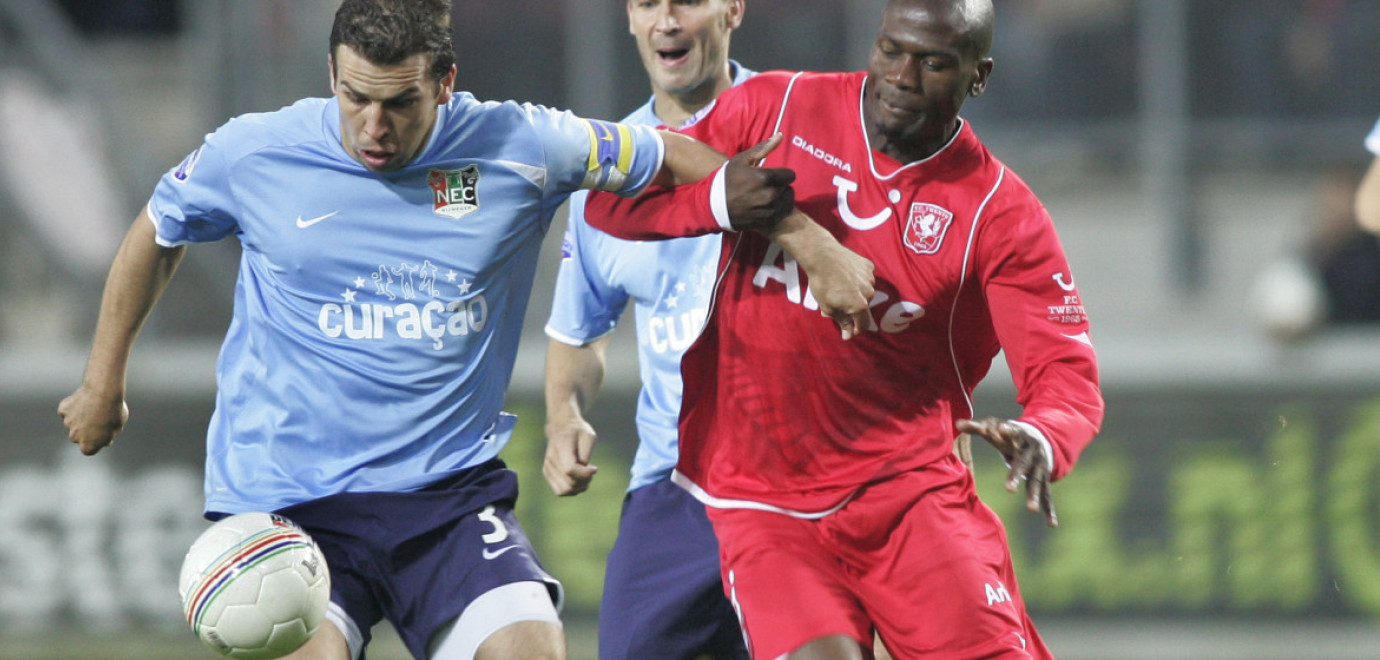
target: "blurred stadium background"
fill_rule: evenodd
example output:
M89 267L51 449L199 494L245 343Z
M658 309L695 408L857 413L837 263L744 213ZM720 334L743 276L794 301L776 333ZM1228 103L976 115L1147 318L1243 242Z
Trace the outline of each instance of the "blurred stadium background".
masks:
M1369 160L1360 142L1380 112L1380 2L1373 0L999 0L993 84L965 113L995 150L1041 194L1059 226L1094 324L1108 405L1105 429L1072 477L1054 488L1064 526L1047 532L998 486L1000 466L985 451L978 471L985 498L1007 518L1025 596L1052 648L1063 658L1380 658L1380 324L1316 322L1319 297L1306 275L1335 233L1340 199ZM200 528L202 442L212 402L214 356L228 316L238 249L234 244L195 247L140 340L130 377L131 422L115 450L84 459L66 442L55 404L78 383L104 274L120 237L159 176L230 115L278 107L302 96L326 95L326 39L336 0L0 0L0 658L209 658L179 623L175 584L182 553ZM526 100L616 119L649 94L618 0L455 0L459 85L482 98ZM511 391L510 409L523 417L506 457L523 475L522 519L554 573L567 582L572 658L590 659L604 554L610 546L634 439L630 423L637 382L630 331L615 340L612 373L599 407L601 476L595 490L575 500L556 500L540 479L543 324L560 249L550 238ZM734 40L734 56L752 69L854 69L863 66L882 0L748 0L747 21ZM1012 413L1010 381L999 367L979 393L982 413ZM405 657L385 625L370 658ZM1380 287L1359 296L1374 307Z

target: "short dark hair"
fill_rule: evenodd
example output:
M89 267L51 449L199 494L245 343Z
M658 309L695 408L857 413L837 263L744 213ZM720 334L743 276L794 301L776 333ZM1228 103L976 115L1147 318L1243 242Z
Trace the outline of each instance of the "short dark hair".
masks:
M451 32L451 0L344 0L335 15L329 46L333 61L339 45L347 45L372 64L393 65L417 54L428 54L431 59L428 74L434 80L441 80L449 73L456 61Z

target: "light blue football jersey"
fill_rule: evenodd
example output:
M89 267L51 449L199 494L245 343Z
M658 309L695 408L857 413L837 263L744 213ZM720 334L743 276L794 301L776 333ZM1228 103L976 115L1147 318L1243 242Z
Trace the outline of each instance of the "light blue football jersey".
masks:
M551 314L545 332L556 341L581 346L612 333L630 299L633 303L638 341L641 386L635 421L639 436L628 491L669 477L678 460L678 422L683 390L680 369L681 356L698 336L706 319L713 295L723 238L717 234L660 241L632 241L615 238L588 225L583 214L586 193L572 196ZM625 118L622 123L652 126L665 125L655 114L651 100ZM735 86L755 73L733 62Z
M148 207L160 245L171 246L235 236L243 246L232 319L217 365L218 392L208 435L206 510L231 513L268 510L340 492L413 490L495 457L509 439L515 419L502 411L542 239L557 208L579 187L597 187L631 195L645 187L660 167L664 146L652 129L588 120L540 106L476 101L469 93L458 93L441 109L430 140L412 163L395 172L373 173L351 158L341 146L339 108L336 99L307 99L276 112L246 115L226 123L158 183Z
M1376 156L1380 156L1380 121L1379 119L1365 140L1365 144L1368 150Z

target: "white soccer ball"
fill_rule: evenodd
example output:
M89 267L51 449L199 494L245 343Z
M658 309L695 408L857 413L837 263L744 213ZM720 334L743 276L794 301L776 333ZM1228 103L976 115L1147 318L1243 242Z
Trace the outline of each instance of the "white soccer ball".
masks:
M225 656L242 660L264 660L288 655L307 641L323 621L330 593L330 578L326 563L314 541L305 532L283 516L264 513L242 513L222 519L203 532L190 547L180 571L179 589L185 617L195 634L208 646Z

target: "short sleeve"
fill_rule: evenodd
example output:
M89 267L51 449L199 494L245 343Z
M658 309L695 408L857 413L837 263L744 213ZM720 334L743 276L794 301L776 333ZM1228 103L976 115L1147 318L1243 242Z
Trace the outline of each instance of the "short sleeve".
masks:
M611 332L615 327L629 299L627 292L611 283L598 259L599 254L610 254L609 250L600 250L595 243L609 238L591 229L584 219L584 209L587 193L577 193L571 197L567 229L562 244L562 259L559 269L553 298L552 311L546 326L546 335L560 342L578 346L587 344Z
M558 193L584 189L600 190L630 196L640 193L653 179L661 168L665 145L652 127L581 118L567 111L558 111L529 104L526 109L545 147L547 154L548 171L555 173L554 182Z
M179 164L161 177L148 204L148 214L156 226L156 239L159 244L168 247L191 243L217 241L233 233L237 228L234 197L231 188L228 160L223 144L226 140L222 130L207 136L205 142Z

